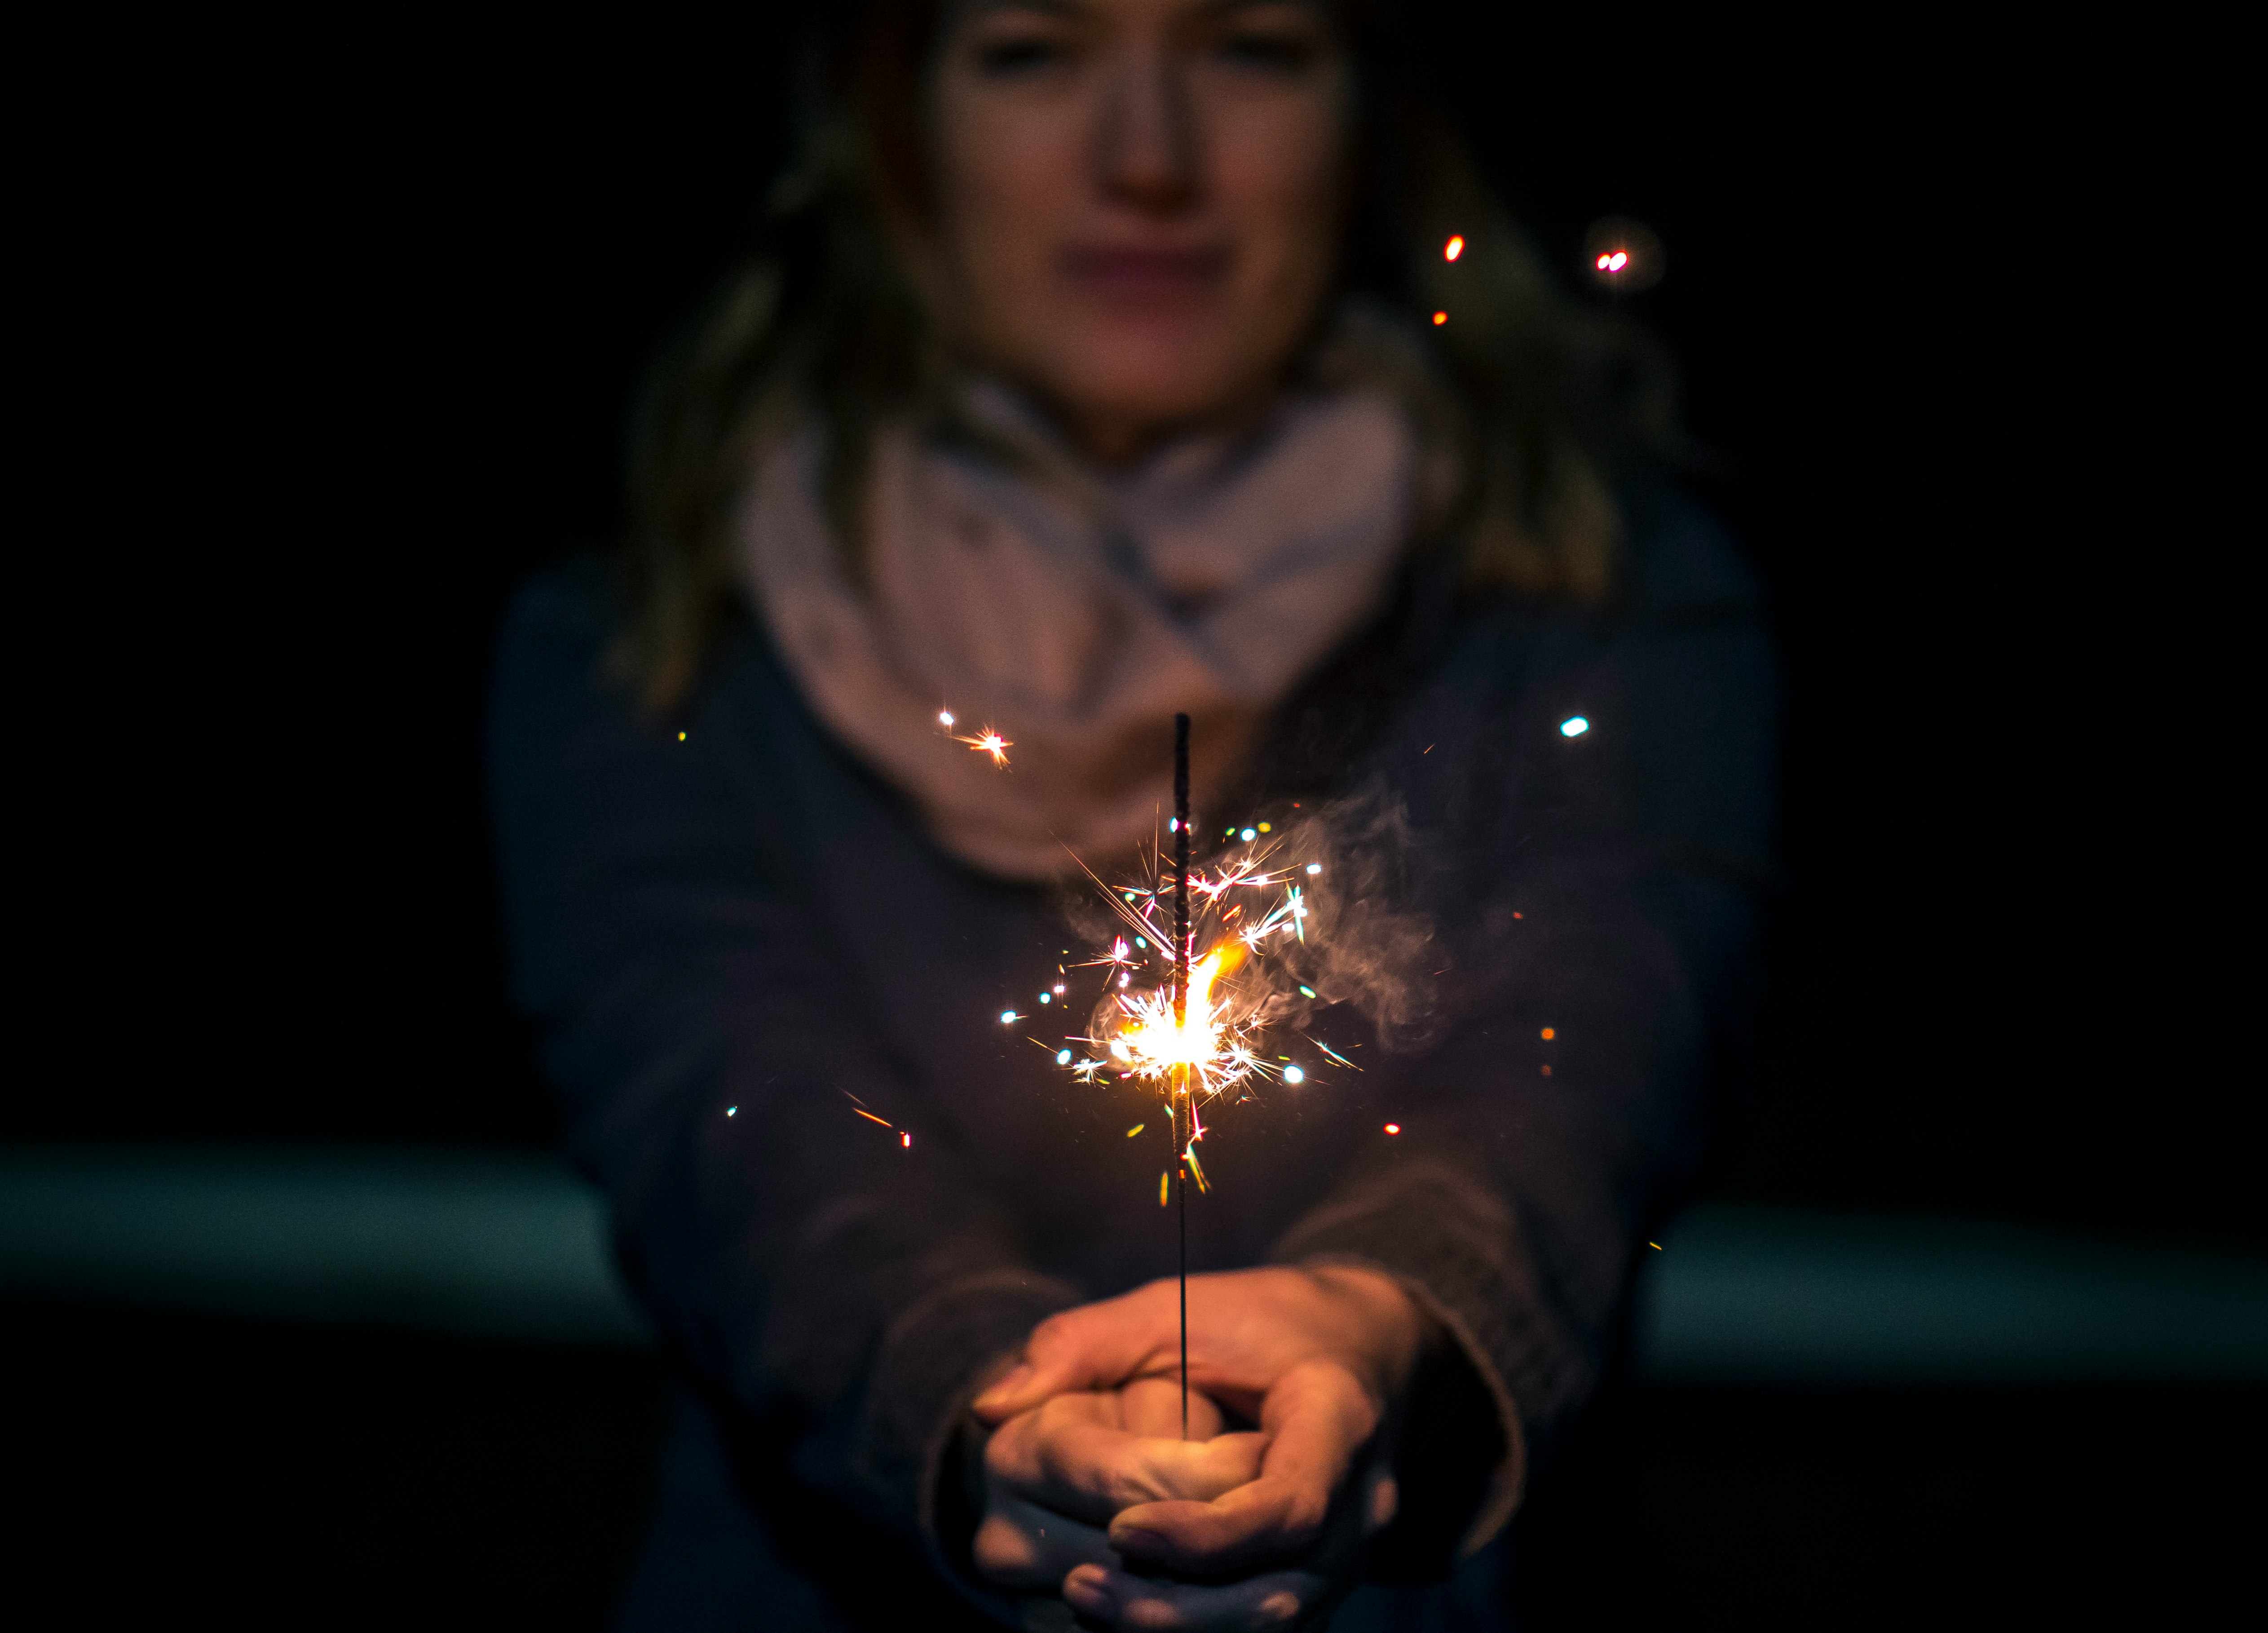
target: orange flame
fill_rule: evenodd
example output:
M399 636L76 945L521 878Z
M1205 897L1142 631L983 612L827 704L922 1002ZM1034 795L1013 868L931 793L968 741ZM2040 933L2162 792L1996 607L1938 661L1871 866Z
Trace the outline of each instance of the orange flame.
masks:
M1123 1003L1130 1021L1112 1042L1111 1050L1132 1071L1147 1075L1164 1075L1181 1070L1205 1073L1221 1064L1224 1054L1225 1005L1213 1001L1213 983L1232 973L1244 961L1245 947L1240 940L1224 942L1191 967L1182 1023L1175 1025L1171 989L1160 989Z

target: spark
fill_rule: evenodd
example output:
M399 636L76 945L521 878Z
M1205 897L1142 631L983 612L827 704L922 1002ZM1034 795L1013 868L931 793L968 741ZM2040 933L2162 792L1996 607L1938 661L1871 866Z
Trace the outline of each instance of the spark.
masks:
M1011 1024L1020 1018L1016 1012L1011 1010L1003 1012L1000 1016L1000 1020L1003 1024Z
M1446 261L1453 262L1459 259L1465 247L1465 240L1462 235L1453 235L1447 241L1444 249L1444 257Z
M869 1120L875 1122L886 1127L891 1127L887 1120L861 1109L854 1108L856 1114Z
M1599 255L1594 264L1599 271L1613 274L1621 272L1629 263L1631 257L1626 250L1617 249Z
M1397 1135L1401 1131L1401 1124L1390 1122L1384 1125L1384 1133L1389 1135Z
M1259 1039L1286 1003L1292 982L1271 978L1268 956L1307 940L1312 911L1307 888L1289 883L1300 870L1277 864L1273 822L1264 839L1257 822L1227 832L1245 847L1206 868L1192 868L1186 882L1192 911L1188 984L1177 1023L1173 983L1173 885L1162 850L1146 887L1108 884L1079 861L1123 927L1103 950L1078 967L1104 969L1106 986L1084 1041L1091 1053L1071 1068L1082 1081L1130 1080L1159 1090L1177 1126L1187 1116L1189 1134L1182 1156L1202 1134L1202 1105L1285 1074L1259 1047ZM1202 1191L1209 1182L1194 1162L1187 1171Z
M1108 1046L1133 1075L1162 1081L1185 1071L1194 1076L1212 1094L1248 1073L1238 1037L1225 1034L1229 1024L1226 1004L1212 995L1214 983L1234 972L1246 960L1245 942L1241 939L1225 942L1191 966L1183 1022L1175 1023L1170 986L1118 999L1117 1033Z
M1553 1040L1556 1036L1556 1028L1547 1026L1541 1030L1541 1038L1546 1041Z
M909 1149L910 1145L910 1133L902 1132L901 1136L902 1148Z
M1350 1069L1359 1070L1352 1062L1317 1040L1311 1038L1307 1040L1324 1054L1329 1058Z
M1432 315L1432 321L1435 326L1440 326L1445 325L1447 320L1447 311L1438 310Z
M1590 722L1582 715L1574 715L1563 721L1558 728L1563 735L1571 739L1580 735L1590 730Z
M973 735L953 735L951 740L966 745L973 751L989 755L996 767L1005 769L1007 763L1005 750L1014 744L994 727L988 724ZM941 710L936 718L949 734L957 723L956 718L950 710Z
M975 751L989 754L996 766L1005 767L1006 764L1005 750L1013 745L1011 742L989 727L975 736L957 736L954 740L966 743Z
M1171 1123L1175 1163L1160 1179L1166 1203L1170 1206L1175 1177L1206 1192L1211 1181L1199 1154L1206 1107L1223 1098L1241 1104L1269 1083L1305 1087L1323 1069L1270 1048L1270 1031L1320 995L1285 966L1302 945L1314 945L1322 920L1314 899L1325 865L1285 852L1292 841L1272 818L1213 831L1228 844L1209 861L1192 863L1184 880L1177 880L1162 826L1143 880L1107 882L1066 846L1065 851L1118 922L1089 956L1057 968L1103 972L1085 1036L1043 1046L1082 1084L1123 1084L1156 1092ZM1176 1019L1176 884L1188 892L1186 980ZM1300 1033L1322 1060L1351 1071L1361 1070L1345 1054ZM1067 1009L1086 1000L1060 982L1049 993ZM1130 1140L1148 1127L1147 1118L1127 1129Z

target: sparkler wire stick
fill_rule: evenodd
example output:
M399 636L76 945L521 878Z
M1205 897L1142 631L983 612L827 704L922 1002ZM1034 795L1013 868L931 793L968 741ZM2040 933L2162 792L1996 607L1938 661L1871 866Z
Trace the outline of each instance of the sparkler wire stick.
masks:
M1189 779L1189 760L1190 719L1187 713L1175 714L1174 780L1175 824L1175 945L1174 1003L1176 1035L1182 1035L1186 1025L1186 1003L1189 975L1189 962L1188 893L1190 846ZM1188 1440L1189 1400L1187 1313L1187 1159L1177 1163L1180 1223L1179 1298L1182 1437ZM1188 1068L1182 1067L1177 1074L1178 1099L1188 1097Z

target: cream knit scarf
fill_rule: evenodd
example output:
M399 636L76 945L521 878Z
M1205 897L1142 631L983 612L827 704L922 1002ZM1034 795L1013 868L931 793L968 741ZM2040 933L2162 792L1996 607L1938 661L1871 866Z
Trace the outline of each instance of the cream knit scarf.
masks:
M999 876L1037 881L1076 871L1071 852L1096 865L1121 863L1160 831L1170 809L1173 715L1192 715L1194 774L1201 792L1234 771L1272 710L1380 606L1427 488L1443 479L1423 462L1410 417L1389 390L1364 388L1286 396L1256 432L1194 437L1166 447L1123 475L1097 470L1005 388L976 383L958 394L957 414L974 436L923 440L903 427L880 433L873 454L865 574L857 582L814 496L820 440L813 430L777 440L759 454L735 522L741 576L803 698L849 750L918 803L935 838L956 857ZM1005 768L951 739L941 712L965 735L990 727L1010 741Z

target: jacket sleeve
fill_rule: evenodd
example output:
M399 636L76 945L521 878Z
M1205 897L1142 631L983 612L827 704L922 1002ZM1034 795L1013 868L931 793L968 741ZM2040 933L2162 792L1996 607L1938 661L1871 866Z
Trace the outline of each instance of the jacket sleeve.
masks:
M1738 1050L1771 853L1777 708L1773 671L1757 600L1745 571L1706 520L1681 507L1666 515L1625 602L1609 617L1546 618L1493 700L1486 679L1453 672L1420 706L1428 736L1461 711L1492 739L1447 768L1412 754L1408 778L1435 778L1424 808L1451 813L1445 833L1417 836L1444 878L1437 956L1451 1012L1412 1053L1371 1062L1372 1096L1400 1127L1278 1243L1279 1261L1359 1263L1394 1275L1453 1336L1498 1419L1496 1464L1450 1530L1470 1549L1486 1540L1518 1506L1528 1448L1543 1444L1590 1393L1616 1341L1645 1239L1684 1197L1702 1155L1718 1066Z
M778 802L789 797L752 754L731 684L709 685L681 719L653 720L606 675L604 586L590 573L541 580L522 595L506 622L490 715L491 781L518 999L538 1019L571 1152L612 1197L620 1265L666 1346L703 1385L784 1442L798 1476L937 1553L932 1502L947 1433L988 1361L1017 1349L1034 1323L1076 1298L1028 1268L1012 1222L925 1128L893 1063L845 1012L836 955L801 892Z

